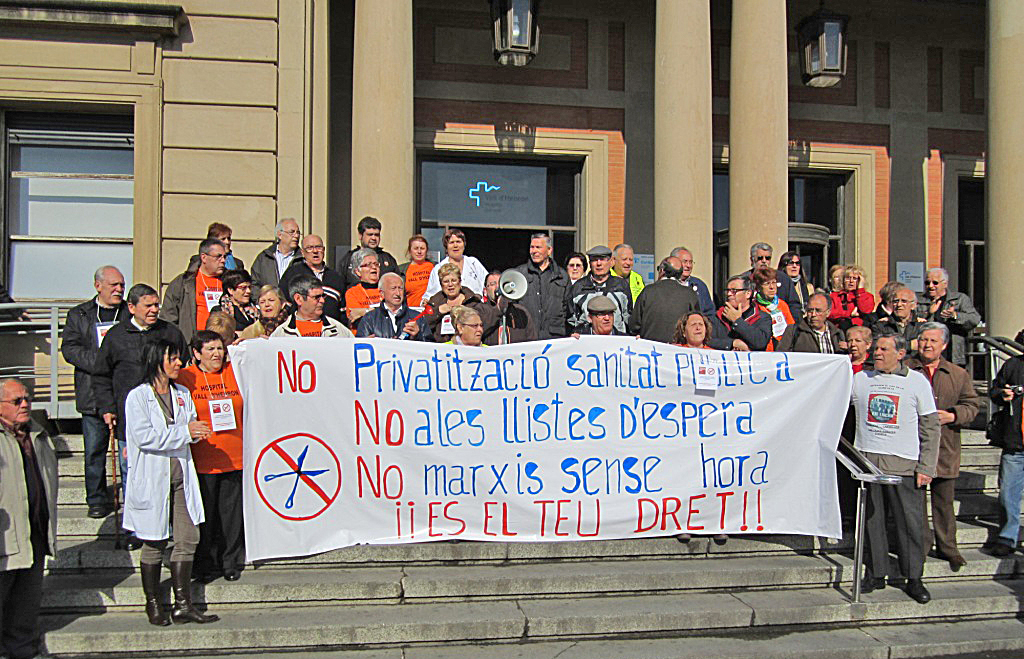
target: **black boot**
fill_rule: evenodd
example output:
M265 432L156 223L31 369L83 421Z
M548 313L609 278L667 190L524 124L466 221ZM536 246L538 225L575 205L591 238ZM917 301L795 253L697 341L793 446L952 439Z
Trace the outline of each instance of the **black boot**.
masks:
M191 582L192 561L182 561L178 562L170 562L172 581L175 602L171 614L172 621L179 624L193 622L202 624L214 622L220 619L218 615L205 615L201 613L193 606L191 594Z
M159 588L162 564L146 564L142 563L140 567L142 582L146 603L145 608L150 624L158 626L167 626L171 624L168 615L161 607L159 595Z

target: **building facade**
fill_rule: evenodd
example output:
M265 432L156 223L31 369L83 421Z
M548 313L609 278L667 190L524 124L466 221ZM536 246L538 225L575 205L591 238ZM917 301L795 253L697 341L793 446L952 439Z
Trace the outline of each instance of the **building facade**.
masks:
M817 0L545 0L541 6L539 54L525 67L499 67L492 58L489 4L483 0L205 0L61 3L27 0L0 3L0 114L3 132L3 276L18 299L74 299L89 295L89 273L103 261L121 265L134 281L165 284L183 269L213 220L234 229L234 251L247 263L272 240L274 223L291 216L341 254L351 245L358 218L371 214L384 222L383 245L401 259L409 235L423 232L437 250L441 231L457 225L469 236L468 251L499 270L524 260L530 232L549 231L559 260L574 249L625 242L658 259L679 244L694 252L697 274L712 282L747 267L746 250L757 240L800 250L816 284L833 263L858 263L867 270L869 288L931 266L946 266L953 286L975 297L994 333L1013 336L1024 321L1024 305L995 274L1015 271L1022 127L1016 102L1024 51L1024 7L1013 0L829 0L827 8L850 16L846 77L831 89L804 86L797 67L795 25L819 8ZM471 178L485 184L478 190L459 186Z

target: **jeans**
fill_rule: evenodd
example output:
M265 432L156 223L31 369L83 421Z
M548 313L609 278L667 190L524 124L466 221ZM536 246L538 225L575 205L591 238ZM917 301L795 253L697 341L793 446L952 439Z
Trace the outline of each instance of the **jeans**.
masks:
M87 506L103 506L108 504L108 498L106 476L106 468L108 457L109 443L109 430L101 417L87 414L82 414L82 428L84 443L84 466L86 498Z
M1024 452L1014 453L1005 453L1001 455L999 483L1000 483L999 499L1005 519L999 533L998 542L1014 547L1017 546L1019 535L1022 490L1024 490Z

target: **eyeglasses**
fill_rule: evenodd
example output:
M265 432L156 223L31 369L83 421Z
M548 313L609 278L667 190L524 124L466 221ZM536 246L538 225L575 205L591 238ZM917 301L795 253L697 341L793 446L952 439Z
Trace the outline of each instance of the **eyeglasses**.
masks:
M325 294L322 293L318 295L309 295L305 296L307 300L308 299L312 299L318 301L324 300L326 298Z
M478 323L463 323L459 324L463 327L474 328L482 328L482 322Z
M14 398L2 401L3 402L12 404L16 407L20 406L24 403L29 403L33 402L31 396L20 396Z
M306 251L310 252L325 251L325 246L321 245L320 246L316 246L304 247L303 250Z
M934 285L938 285L943 282L936 280L927 280L926 279L925 284Z
M581 269L585 266L582 265L584 264L570 263L565 267L572 269Z
M768 262L772 259L770 255L763 255L761 256L756 256L755 259L757 261L764 261Z
M301 235L301 231L297 229L293 229L295 230L282 230L281 232L286 234L293 235Z
M226 260L226 253L223 253L219 254L207 254L205 255L215 260L221 261L222 260Z
M828 310L825 308L817 308L809 307L806 309L806 313L811 314L825 314Z
M368 268L379 268L380 266L379 262L375 261L374 262L370 262L364 263L359 267Z
M745 288L730 288L725 289L726 296L730 296L735 295L742 292L746 292L748 290Z
M788 265L800 265L801 261L799 259L796 259L789 261Z

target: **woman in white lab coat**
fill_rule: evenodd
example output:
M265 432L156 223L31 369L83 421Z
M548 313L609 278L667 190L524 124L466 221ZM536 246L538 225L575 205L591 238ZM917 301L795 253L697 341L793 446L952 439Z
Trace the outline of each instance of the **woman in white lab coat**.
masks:
M126 420L128 483L124 514L124 527L133 531L144 543L140 557L140 569L146 600L146 611L151 624L165 626L172 620L176 623L217 621L219 616L202 614L192 605L190 584L193 557L199 538L198 525L205 519L196 472L192 460L190 444L210 435L209 425L198 421L192 398L186 388L174 382L182 368L178 345L162 339L146 343L142 348L143 383L129 392L126 403ZM162 610L158 596L163 551L171 534L172 518L174 541L170 564L175 602L169 618Z

